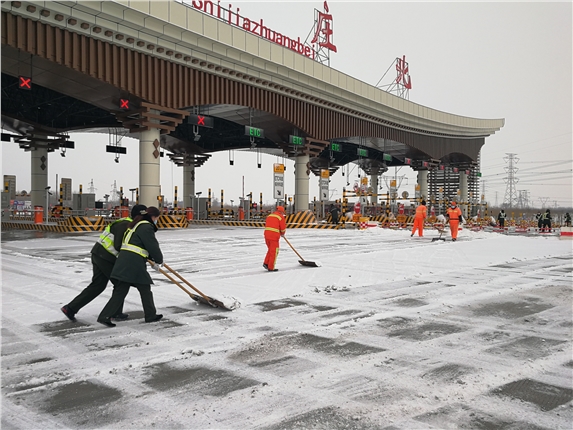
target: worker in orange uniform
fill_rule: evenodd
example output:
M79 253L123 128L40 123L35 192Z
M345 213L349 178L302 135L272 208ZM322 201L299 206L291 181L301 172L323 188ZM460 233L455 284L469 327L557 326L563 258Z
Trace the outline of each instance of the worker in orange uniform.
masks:
M461 220L463 223L463 218L461 210L457 205L455 201L452 201L450 207L446 212L446 216L448 219L447 223L449 223L451 233L452 241L457 241L457 236L459 224Z
M263 267L271 272L278 271L275 266L279 251L279 239L285 235L286 231L285 210L283 206L278 206L276 211L267 216L265 223L264 237L268 250L264 262Z
M414 236L415 232L418 231L419 237L423 237L424 224L427 214L426 203L423 199L421 203L416 209L415 216L413 225L413 229L410 237Z

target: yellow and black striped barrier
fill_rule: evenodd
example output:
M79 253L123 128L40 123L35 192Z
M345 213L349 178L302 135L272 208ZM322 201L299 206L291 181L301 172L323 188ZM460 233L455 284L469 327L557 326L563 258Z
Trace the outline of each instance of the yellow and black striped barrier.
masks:
M219 220L193 220L188 222L191 225L221 225L235 227L245 227L264 228L266 222L262 221L243 221L225 220L227 221ZM337 225L324 223L320 224L300 223L288 223L287 221L286 225L287 229L296 228L323 229L340 229L344 228L342 224Z
M104 219L101 217L86 217L72 216L64 220L62 225L66 227L68 232L77 232L98 231L102 231L105 227Z
M298 212L294 214L287 215L285 220L287 224L316 224L317 222L316 218L313 211L308 210L304 211Z
M160 215L158 219L157 224L158 228L166 229L169 228L188 228L189 222L184 215Z
M69 216L71 217L59 218L52 222L37 224L31 221L8 220L2 222L2 229L36 230L63 233L103 231L106 225L117 219L115 218L74 216ZM206 220L187 220L184 215L160 215L157 224L158 228L165 229L187 228L192 225L221 225L233 227L245 227L264 228L265 220L241 221L224 219ZM298 228L323 229L339 229L344 228L344 224L318 223L312 211L305 211L285 216L287 229Z
M25 230L44 231L60 233L67 233L67 228L58 224L34 224L33 222L3 221L1 225L2 225L2 230Z
M62 233L81 232L102 231L105 227L106 223L102 217L87 217L73 216L61 219L60 219L55 222L37 224L32 222L26 222L10 221L2 222L2 229L7 229L32 230L54 232Z

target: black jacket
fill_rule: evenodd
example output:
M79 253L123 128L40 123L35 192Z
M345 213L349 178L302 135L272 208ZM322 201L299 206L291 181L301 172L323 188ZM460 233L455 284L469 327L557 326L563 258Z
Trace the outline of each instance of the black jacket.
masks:
M134 252L126 250L122 250L119 255L111 275L111 278L127 282L131 284L154 284L147 270L147 259L140 255ZM129 243L147 250L149 254L149 259L154 261L159 264L163 263L163 256L157 240L155 236L155 226L148 222L142 222L135 230L131 237Z

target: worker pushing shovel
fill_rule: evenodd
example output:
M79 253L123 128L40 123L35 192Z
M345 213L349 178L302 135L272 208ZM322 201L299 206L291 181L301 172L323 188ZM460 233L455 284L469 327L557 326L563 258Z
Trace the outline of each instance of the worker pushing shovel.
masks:
M279 271L275 266L279 251L279 242L281 237L284 238L287 243L300 259L299 264L310 267L319 267L318 263L304 260L285 237L286 230L285 209L283 206L278 206L275 212L271 213L265 220L265 226L264 237L268 249L264 261L263 266L267 271L274 272Z

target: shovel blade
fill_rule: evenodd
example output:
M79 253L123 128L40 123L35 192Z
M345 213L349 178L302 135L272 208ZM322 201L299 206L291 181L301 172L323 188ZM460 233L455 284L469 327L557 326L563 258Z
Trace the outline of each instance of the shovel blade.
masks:
M303 260L299 260L298 262L302 265L304 266L311 267L319 267L315 262Z
M218 300L208 297L209 301L202 296L190 293L189 292L189 296L194 300L201 304L205 304L210 306L212 307L216 307L228 310L233 310L227 307L226 307L224 303Z

